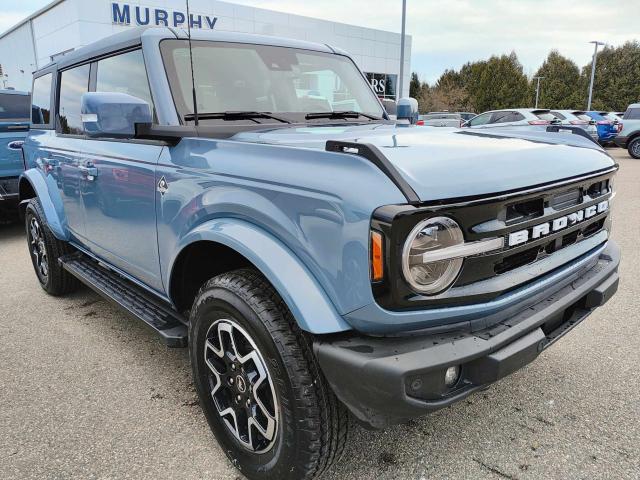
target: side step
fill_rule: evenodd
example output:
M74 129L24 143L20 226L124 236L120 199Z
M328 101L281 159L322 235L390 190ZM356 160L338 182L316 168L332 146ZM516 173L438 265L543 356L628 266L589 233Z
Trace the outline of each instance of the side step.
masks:
M64 269L102 296L123 308L135 317L141 320L156 332L168 347L186 347L188 343L188 330L180 314L174 311L171 307L136 285L118 274L102 266L96 261L83 253L79 252L59 258L59 260Z

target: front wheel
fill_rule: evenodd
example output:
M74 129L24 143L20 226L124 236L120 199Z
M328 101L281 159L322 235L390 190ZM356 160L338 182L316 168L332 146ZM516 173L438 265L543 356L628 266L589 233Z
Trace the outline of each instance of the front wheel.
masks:
M195 300L190 317L190 353L195 384L208 422L219 443L233 464L251 480L277 479L281 480L312 479L322 474L342 454L348 433L348 413L327 385L315 359L307 336L298 327L284 303L266 280L257 271L243 269L217 276L205 284Z
M640 137L635 137L628 145L628 152L631 157L635 159L640 159Z

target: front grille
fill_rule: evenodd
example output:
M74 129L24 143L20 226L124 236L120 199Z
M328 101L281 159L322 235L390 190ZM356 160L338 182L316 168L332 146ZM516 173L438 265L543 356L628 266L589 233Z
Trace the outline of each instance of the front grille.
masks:
M372 227L386 234L385 244L389 246L385 275L387 281L373 286L375 299L383 307L395 310L425 308L489 301L511 289L517 288L593 250L606 241L609 220L609 208L598 209L598 205L608 203L612 195L613 169L606 173L548 188L510 194L486 200L460 201L447 205L429 205L411 210L392 207L375 215ZM441 215L451 217L463 228L466 242L503 237L506 245L500 250L465 258L461 272L451 288L437 296L423 296L412 291L404 280L401 270L402 247L408 234L417 223L429 217ZM525 230L529 233L526 241L510 244L511 235ZM532 270L517 270L529 265ZM546 223L550 231L543 231ZM492 288L499 283L499 288Z

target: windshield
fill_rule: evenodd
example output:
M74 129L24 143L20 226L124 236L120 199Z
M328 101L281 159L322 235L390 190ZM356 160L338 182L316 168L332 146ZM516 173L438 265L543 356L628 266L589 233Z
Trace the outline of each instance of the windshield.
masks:
M259 45L204 41L193 41L193 62L196 94L199 114L227 112L268 112L284 117L317 112L354 112L382 118L384 113L377 98L360 72L349 58L340 55L290 48ZM192 85L188 42L181 40L167 40L162 42L162 52L177 109L183 119L190 120L193 113ZM228 121L252 122L252 120L237 115L213 118L204 118L200 121L218 123ZM260 117L254 121L274 123L272 118ZM355 116L359 121L368 119Z
M31 104L30 95L12 94L0 94L0 121L30 122Z

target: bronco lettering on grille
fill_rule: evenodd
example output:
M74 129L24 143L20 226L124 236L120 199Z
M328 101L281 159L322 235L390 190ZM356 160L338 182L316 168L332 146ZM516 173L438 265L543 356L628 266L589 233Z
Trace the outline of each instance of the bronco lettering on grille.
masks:
M607 211L609 207L609 201L605 200L595 205L592 205L584 209L555 219L551 221L533 226L529 228L510 233L508 237L508 247L519 245L525 243L530 240L534 240L576 224L593 217L596 215Z

